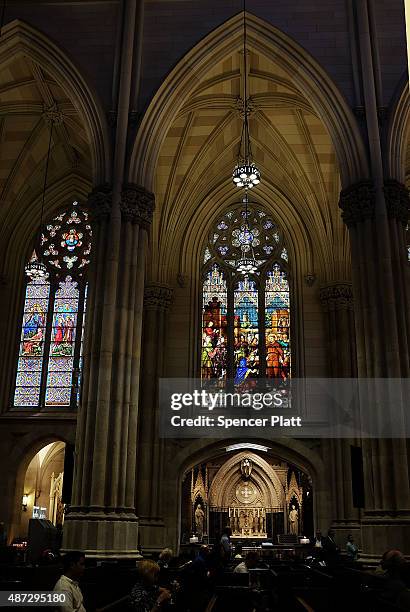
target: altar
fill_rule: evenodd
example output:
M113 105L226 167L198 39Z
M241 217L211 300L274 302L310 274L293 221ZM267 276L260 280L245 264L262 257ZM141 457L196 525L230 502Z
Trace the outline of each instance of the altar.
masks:
M267 538L266 523L266 512L264 508L260 507L234 507L229 509L228 513L229 519L229 523L232 533L231 537L250 538Z
M189 508L190 518L186 521L182 531L182 542L187 542L192 536L196 536L199 542L213 543L219 540L223 532L229 527L231 532L231 540L242 545L260 545L265 541L277 543L280 536L285 534L294 535L295 541L303 526L303 488L300 483L301 475L284 462L275 462L247 450L225 457L223 461L199 465L191 470L191 477L189 497L185 502Z

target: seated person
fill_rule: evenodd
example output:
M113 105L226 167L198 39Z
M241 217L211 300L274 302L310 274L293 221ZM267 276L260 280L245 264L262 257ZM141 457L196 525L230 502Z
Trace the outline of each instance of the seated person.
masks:
M245 561L242 562L237 565L234 570L234 573L248 573L250 569L254 569L257 567L259 560L259 555L257 551L249 551L246 555Z
M318 529L316 532L315 536L311 541L311 545L315 548L323 548L324 543L323 539L324 540L321 533L321 530Z
M163 587L169 588L171 580L170 579L170 563L173 558L173 552L170 548L166 548L161 551L159 556L158 563L160 570L158 584Z
M138 580L131 591L130 602L130 609L136 612L157 612L162 608L165 603L170 601L171 595L168 590L158 586L158 581L160 570L159 565L153 561L148 559L137 562Z
M410 564L406 560L402 552L396 549L392 549L385 552L381 559L380 566L376 569L376 573L383 575L385 579L381 593L381 597L401 609L406 610L410 609L410 592L409 588L410 584L408 568Z
M85 612L82 593L78 583L79 579L83 576L85 569L85 554L79 551L69 551L63 558L63 573L57 582L54 588L54 592L65 593L65 603L57 608L63 612Z

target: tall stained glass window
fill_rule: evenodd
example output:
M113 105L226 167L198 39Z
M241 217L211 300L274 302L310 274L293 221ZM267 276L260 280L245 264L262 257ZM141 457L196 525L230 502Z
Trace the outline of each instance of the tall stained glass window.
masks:
M203 253L202 330L202 347L201 376L205 379L233 379L237 387L244 386L254 378L267 377L280 384L291 376L290 320L289 256L282 234L272 217L253 202L230 209L218 219L211 231Z
M227 371L227 287L224 275L219 267L215 262L207 272L203 284L203 305L202 328L202 353L201 357L202 377L224 379Z
M258 289L255 281L246 276L244 278L237 281L234 290L234 351L235 381L238 385L243 382L249 377L254 377L258 375L259 371L259 335L258 314L259 310L258 305Z
M81 378L82 356L82 347L85 317L87 284L86 274L91 250L92 232L87 213L77 202L73 202L69 209L58 215L46 225L31 260L41 259L47 268L48 278L31 280L27 279L25 294L13 404L15 407L30 408L44 408L75 407L79 400L79 385Z

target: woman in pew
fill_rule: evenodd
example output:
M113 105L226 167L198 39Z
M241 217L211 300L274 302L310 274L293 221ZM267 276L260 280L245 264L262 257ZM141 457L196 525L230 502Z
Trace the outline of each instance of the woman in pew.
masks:
M257 567L259 560L259 555L257 551L248 551L246 555L245 561L242 562L237 565L234 570L234 573L248 573L250 569L254 569Z
M137 565L139 579L131 591L130 604L130 609L134 612L158 612L166 607L171 600L171 594L169 590L158 586L158 582L160 571L159 565L153 561L148 559L139 562Z

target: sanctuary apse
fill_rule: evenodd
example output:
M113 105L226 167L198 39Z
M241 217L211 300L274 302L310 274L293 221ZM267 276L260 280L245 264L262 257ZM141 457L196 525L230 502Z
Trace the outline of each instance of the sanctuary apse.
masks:
M231 528L232 540L250 544L264 541L277 542L283 540L281 536L292 535L296 544L297 537L313 531L312 482L308 475L294 466L264 453L258 454L254 451L246 450L237 452L231 451L206 463L195 466L187 474L182 485L181 514L181 542L186 543L192 535L198 537L199 541L216 542L227 525Z
M245 54L243 2L183 2L179 0L17 1L5 4L0 40L0 372L0 516L9 542L27 535L27 519L35 503L22 507L23 495L40 495L30 476L39 473L42 495L58 494L61 483L71 482L68 495L50 505L39 496L49 518L58 521L64 503L63 549L82 549L92 558L135 559L138 543L148 552L179 545L193 534L210 539L229 522L236 537L250 541L313 534L314 528L334 528L339 545L353 532L363 558L375 562L388 547L410 552L409 444L407 438L278 438L267 431L259 438L164 438L159 435L159 379L200 379L218 385L229 379L245 391L261 376L281 385L290 378L408 378L410 337L409 250L410 113L403 1L349 0L282 2L248 0L245 15L247 33ZM245 114L248 118L254 157L262 180L252 188L246 210L242 192L231 183ZM66 445L76 463L71 477L60 454L54 470L43 478L38 453L52 444ZM24 272L34 253L45 264L48 280L31 284ZM70 218L75 201L84 213L81 236L61 227ZM249 275L238 274L237 261L251 260ZM398 407L404 423L408 412L405 402ZM243 99L246 74L249 100Z

